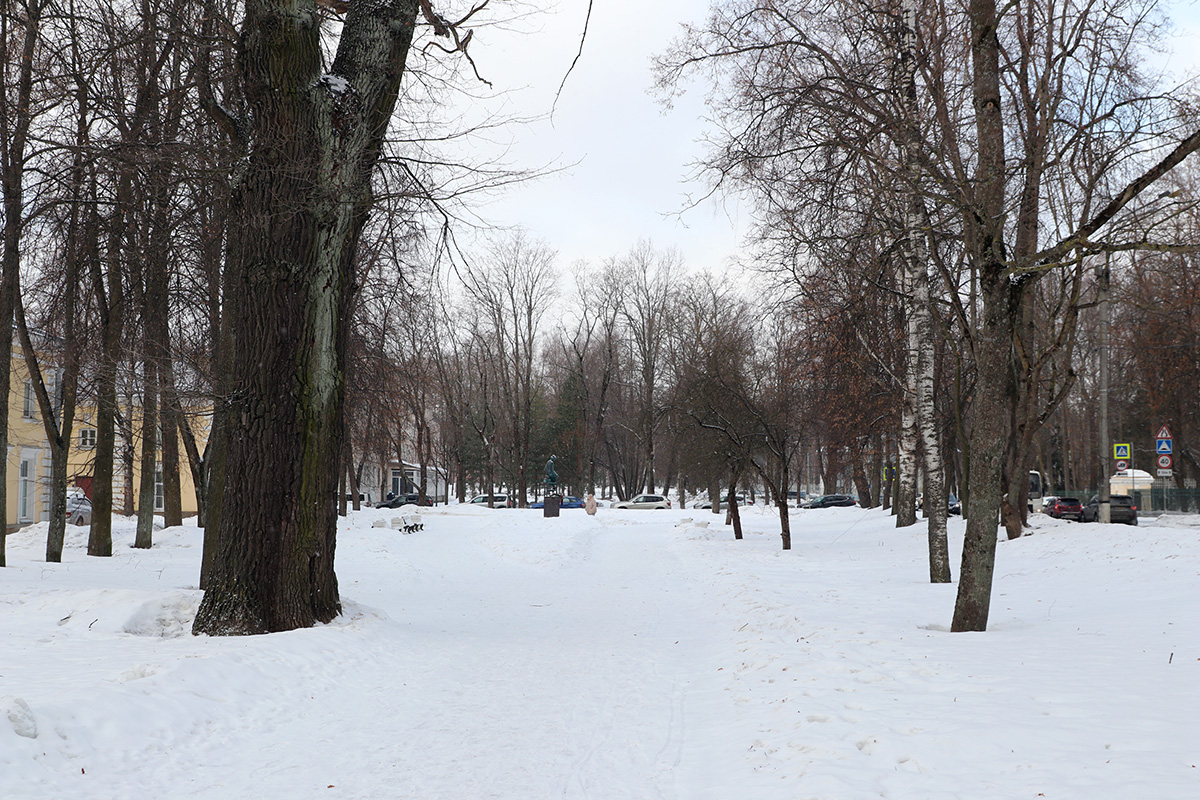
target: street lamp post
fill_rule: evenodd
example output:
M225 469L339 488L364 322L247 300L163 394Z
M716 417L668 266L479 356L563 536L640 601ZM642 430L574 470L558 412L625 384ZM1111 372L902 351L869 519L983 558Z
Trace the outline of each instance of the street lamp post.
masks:
M1099 314L1100 384L1099 391L1100 413L1099 427L1101 476L1101 482L1098 495L1098 522L1109 523L1111 519L1111 504L1109 474L1109 438L1108 401L1109 378L1108 373L1108 346L1107 342L1109 322L1108 292L1110 279L1109 262L1110 255L1106 253L1104 264L1096 269L1099 289Z

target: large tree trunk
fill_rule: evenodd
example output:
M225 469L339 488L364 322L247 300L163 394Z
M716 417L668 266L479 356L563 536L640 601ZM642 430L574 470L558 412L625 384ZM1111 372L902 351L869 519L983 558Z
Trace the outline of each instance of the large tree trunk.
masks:
M791 550L791 538L790 519L787 500L788 487L790 483L789 473L787 468L786 461L782 461L781 479L778 489L775 493L775 500L780 517L782 550ZM787 457L781 456L781 460Z
M870 479L871 488L870 507L874 508L884 504L885 488L887 481L885 476L883 448L880 435L873 435L870 440L871 454L869 461Z
M148 355L149 342L143 342L143 387L141 411L141 439L140 468L137 508L137 522L134 547L148 549L152 546L158 442L158 373L155 359Z
M337 522L336 495L341 452L346 322L358 239L371 204L370 177L396 101L418 10L417 0L350 4L331 74L319 77L321 34L315 3L248 1L241 37L241 67L251 111L249 160L234 201L234 219L241 221L241 302L236 316L227 475L216 561L193 628L196 633L249 634L292 629L331 619L341 611L333 560Z
M895 484L894 508L896 517L896 527L906 527L916 524L916 504L918 469L917 451L919 438L915 405L915 375L910 365L906 372L901 417L901 424L898 439L897 473Z
M969 0L973 80L978 156L972 215L967 221L967 244L969 257L978 269L984 316L973 340L977 372L970 459L971 497L952 631L986 631L993 578L1001 489L1002 464L1005 452L1011 395L1013 317L1019 300L1018 289L1006 274L1007 260L1002 229L1005 197L1004 133L1000 102L1000 73L995 0Z
M851 455L853 481L858 498L860 507L867 508L872 508L875 504L872 493L872 487L867 475L865 463L865 456L860 442L852 445L853 449Z
M739 540L743 539L743 534L740 516L740 512L736 497L736 487L740 476L736 474L731 477L727 498L727 513L729 520L733 527L735 539ZM785 542L784 549L789 549L790 545L790 539Z
M904 435L919 439L924 460L925 485L923 509L927 518L927 528L931 582L939 583L951 581L946 528L948 510L934 401L935 358L928 270L930 259L924 231L930 227L922 191L923 177L919 164L920 140L916 81L917 53L917 0L904 0L902 7L902 30L900 55L901 91L905 122L902 150L902 163L908 185L904 204L905 234L904 260L906 275L907 361L906 394L911 393L914 431L905 426Z
M132 386L125 392L128 399L125 409L125 413L118 418L117 425L122 441L121 455L122 479L122 506L121 513L125 516L134 516L136 512L135 478L137 469L137 452L135 444L136 436L134 427L135 401ZM136 377L130 373L129 380L133 381Z
M109 222L105 256L106 274L102 274L98 258L91 263L93 291L100 300L101 336L101 350L96 389L97 416L96 423L96 442L93 461L92 515L89 533L88 555L105 557L112 556L112 522L116 452L116 420L118 413L117 381L119 364L122 356L125 303L121 256L124 239L125 215L121 206L132 198L131 179L125 169L117 177L118 206L114 208Z
M182 526L183 516L179 445L182 416L177 393L174 386L174 370L169 359L160 365L160 424L162 432L161 459L164 499L164 527Z
M993 262L988 270L981 270L981 291L983 302L982 328L976 333L975 346L978 380L975 395L970 457L971 497L960 570L960 577L952 627L954 631L986 631L990 604L1002 487L1001 479L1008 423L1008 410L1012 397L1009 391L1011 371L1011 313L1012 291L1007 277L1003 275L1003 262Z

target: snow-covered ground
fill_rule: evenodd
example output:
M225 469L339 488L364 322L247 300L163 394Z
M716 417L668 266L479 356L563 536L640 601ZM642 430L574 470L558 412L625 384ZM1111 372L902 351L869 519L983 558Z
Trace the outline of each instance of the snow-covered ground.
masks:
M1195 799L1200 793L1200 517L1143 519L1141 527L1082 525L1036 517L1032 535L999 545L990 631L978 634L948 634L955 587L929 585L923 526L898 532L883 512L841 508L793 512L794 550L781 552L774 511L746 509L747 540L736 542L719 518L703 511L565 511L555 520L534 511L452 506L423 510L425 530L411 535L371 525L399 512L367 509L343 521L336 558L345 615L327 626L254 638L192 637L202 533L191 526L158 531L152 551L133 550L133 522L120 521L112 559L87 558L84 528L70 528L63 564L44 563L44 525L8 537L9 567L0 571L0 796L7 798L211 798L632 799L1079 798ZM951 520L955 571L963 522Z

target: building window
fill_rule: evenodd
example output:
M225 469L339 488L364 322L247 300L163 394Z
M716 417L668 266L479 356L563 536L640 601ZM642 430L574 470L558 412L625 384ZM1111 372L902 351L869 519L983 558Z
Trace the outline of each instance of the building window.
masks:
M399 470L391 470L391 491L393 495L399 495L404 493L403 473Z
M96 437L97 433L96 429L90 428L81 428L79 434L79 449L93 449L96 445Z
M32 460L22 459L19 466L18 521L31 521L31 509L33 498L33 476L34 468Z
M34 419L34 413L36 406L36 401L32 381L26 380L24 384L24 393L23 416L26 419Z
M165 511L165 495L164 488L163 471L161 463L157 463L155 470L155 490L154 509L157 511Z

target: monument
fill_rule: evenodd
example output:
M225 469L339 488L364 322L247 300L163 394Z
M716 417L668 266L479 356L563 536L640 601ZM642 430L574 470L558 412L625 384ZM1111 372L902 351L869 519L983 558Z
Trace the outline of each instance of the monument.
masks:
M555 466L556 455L552 455L545 465L545 496L543 508L544 517L559 517L561 498L557 491L558 487L558 478Z

